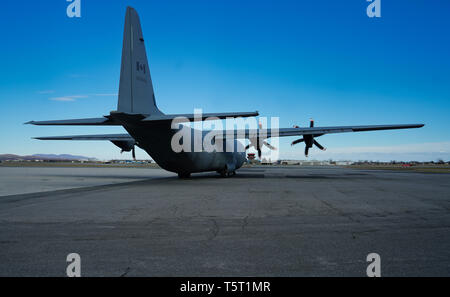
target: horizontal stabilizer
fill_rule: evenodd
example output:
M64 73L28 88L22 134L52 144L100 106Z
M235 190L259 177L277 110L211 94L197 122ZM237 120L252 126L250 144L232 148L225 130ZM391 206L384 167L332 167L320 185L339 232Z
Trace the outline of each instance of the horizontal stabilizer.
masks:
M196 115L197 114L180 114L162 115L164 114L156 115L152 115L147 117L142 121L170 121L176 118L180 118L179 122L183 122L182 118L185 118L184 121L199 121L210 120L231 118L242 117L255 117L259 115L258 111L253 112L241 112L219 113L204 113Z
M101 135L86 135L66 136L62 136L40 137L36 137L33 139L44 140L90 140L90 141L94 140L98 140L103 141L101 140L112 141L134 141L134 139L128 134L105 134Z
M106 126L115 125L120 126L120 124L115 122L115 121L106 117L101 117L103 118L93 118L79 119L63 120L41 121L29 121L24 124L40 125L44 126L49 125L69 125L67 126L85 125L90 126L88 125L97 126Z

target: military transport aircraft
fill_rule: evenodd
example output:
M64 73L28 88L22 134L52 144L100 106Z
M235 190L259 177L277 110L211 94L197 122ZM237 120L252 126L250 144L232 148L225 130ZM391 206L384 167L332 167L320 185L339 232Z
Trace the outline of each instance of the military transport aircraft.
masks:
M146 151L160 167L166 170L177 173L180 178L189 177L191 173L211 171L216 171L223 176L234 175L236 169L240 168L246 160L245 151L253 145L261 158L261 150L263 146L276 149L264 140L274 137L300 136L304 137L294 141L293 145L304 141L306 147L305 154L314 145L321 149L325 149L314 139L320 136L332 133L357 132L380 130L415 128L423 128L424 124L354 126L314 127L312 120L309 127L280 128L275 133L270 130L260 133L261 129L222 130L223 135L222 144L227 149L214 151L187 151L175 152L170 144L178 129L173 129L172 122L175 119L188 122L196 120L201 121L213 119L223 119L259 116L258 112L242 112L201 114L200 119L193 114L176 114L168 115L161 112L157 107L145 49L143 36L138 15L135 9L128 7L126 11L118 101L117 111L111 111L109 115L97 118L49 121L31 121L26 124L41 125L53 125L122 126L130 134L89 135L46 137L36 137L41 140L103 140L110 141L124 151L132 151L134 158L135 154L134 149L136 145ZM250 139L250 143L246 148L240 143L239 139ZM205 131L201 131L201 135L205 136ZM194 133L194 129L188 128Z

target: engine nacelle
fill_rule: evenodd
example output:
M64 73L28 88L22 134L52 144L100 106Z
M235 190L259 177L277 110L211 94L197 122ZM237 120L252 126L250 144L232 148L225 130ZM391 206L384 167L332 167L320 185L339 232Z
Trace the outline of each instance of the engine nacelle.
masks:
M132 151L135 145L135 141L111 141L112 143L120 148L121 148L122 152L128 152Z

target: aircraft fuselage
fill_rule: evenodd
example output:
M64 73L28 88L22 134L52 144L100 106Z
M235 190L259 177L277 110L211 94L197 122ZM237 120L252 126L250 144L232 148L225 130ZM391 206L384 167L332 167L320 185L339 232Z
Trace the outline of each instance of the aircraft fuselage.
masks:
M132 121L127 120L122 123L127 132L135 139L137 146L146 151L159 166L166 170L177 173L187 175L191 173L211 171L230 173L241 167L246 160L245 149L241 142L237 140L224 140L222 152L218 151L209 152L205 151L194 151L194 140L192 140L192 146L190 151L175 152L172 147L172 139L177 130L172 129L169 122L154 122L142 124L142 122L134 124ZM192 136L194 134L194 129L189 128ZM202 142L205 133L200 132L202 136Z

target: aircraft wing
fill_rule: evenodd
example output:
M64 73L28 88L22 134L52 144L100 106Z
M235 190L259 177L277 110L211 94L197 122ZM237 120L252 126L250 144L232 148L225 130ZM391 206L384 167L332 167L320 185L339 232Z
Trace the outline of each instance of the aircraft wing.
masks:
M60 136L40 137L36 137L33 139L44 140L95 140L99 140L99 141L103 140L112 141L134 141L134 139L128 134L104 134L100 135L87 135L65 136Z
M263 138L296 136L303 135L308 135L321 136L327 134L353 132L360 132L384 130L406 129L415 128L420 128L424 126L424 124L406 124L402 125L379 125L357 126L345 126L323 127L301 128L280 128L278 133L271 133L274 132L270 130L248 129L244 129L225 131L223 135L225 138L229 138L233 137L233 131L235 139L247 139L255 137L258 135ZM97 140L120 141L135 141L129 134L102 134L100 135L86 135L64 136L34 137L35 139L42 140ZM217 135L216 138L221 136Z
M105 126L116 125L120 126L121 124L116 122L112 119L108 117L103 117L99 118L92 118L78 119L64 120L42 121L30 121L24 124L41 125L41 126L58 125L67 125L72 126L81 125L85 125L90 126L88 125L97 126Z
M168 115L162 114L151 115L143 119L144 122L151 121L170 121L176 118L180 118L178 122L197 121L201 121L210 120L231 118L242 117L255 117L259 115L258 111L253 112L239 112L217 113L203 113L198 115L192 114L172 114Z
M279 136L282 137L286 136L309 135L320 135L337 133L356 132L376 131L381 130L392 130L401 129L420 128L424 126L424 124L405 124L401 125L378 125L356 126L346 126L324 127L300 128L286 128L280 129Z
M271 130L247 129L224 131L224 137L231 138L234 131L234 139L246 139L253 138L259 134L262 138L281 137L308 135L321 136L327 134L353 132L360 132L384 130L406 129L415 128L420 128L424 126L424 124L404 124L402 125L378 125L356 126L343 126L321 127L315 127L285 128L280 128L277 133Z

